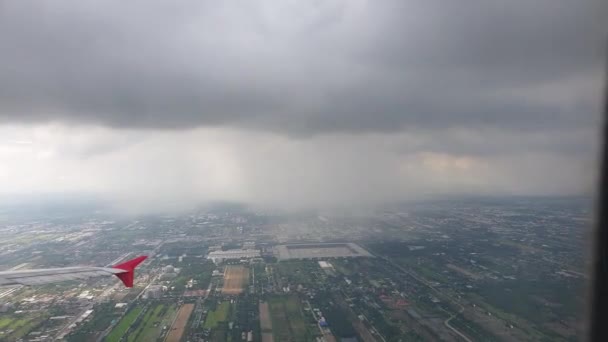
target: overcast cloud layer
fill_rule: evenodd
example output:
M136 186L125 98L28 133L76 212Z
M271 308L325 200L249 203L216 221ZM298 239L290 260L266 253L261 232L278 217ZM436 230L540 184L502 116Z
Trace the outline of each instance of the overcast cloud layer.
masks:
M542 0L482 1L215 1L168 2L144 1L8 1L0 2L0 184L6 194L49 192L93 192L137 208L160 208L169 201L182 207L203 201L236 200L266 207L304 208L376 204L434 194L494 194L561 195L590 193L593 185L603 70L606 6L599 1Z

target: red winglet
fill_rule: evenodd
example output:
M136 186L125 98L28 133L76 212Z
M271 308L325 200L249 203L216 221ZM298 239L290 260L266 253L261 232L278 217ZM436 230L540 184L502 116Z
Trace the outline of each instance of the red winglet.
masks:
M112 268L115 268L127 271L127 272L115 274L123 283L125 286L130 288L133 287L134 275L134 271L135 267L145 260L148 256L140 256L130 260L123 263L112 266Z

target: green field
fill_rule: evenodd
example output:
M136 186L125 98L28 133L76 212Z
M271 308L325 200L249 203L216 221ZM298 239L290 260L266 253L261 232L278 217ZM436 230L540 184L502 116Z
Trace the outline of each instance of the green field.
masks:
M36 327L45 317L41 316L32 316L19 318L14 316L0 316L0 331L6 331L11 330L11 332L0 335L0 340L5 341L14 341L19 339L26 335Z
M166 306L162 304L158 304L156 305L151 305L149 309L148 309L140 323L138 324L136 329L130 333L127 339L128 342L141 341L148 341L155 340L159 334L161 327L159 327L161 320L163 316L163 310Z
M207 329L212 329L217 326L219 322L224 322L227 320L231 310L231 305L229 301L225 301L218 305L216 309L208 313L204 323L203 327Z
M281 341L293 339L295 341L308 341L312 339L310 332L308 329L306 321L302 313L299 299L295 296L276 296L268 299L273 327L273 333L275 341Z
M9 325L14 321L13 319L9 317L3 316L4 317L0 317L0 329L4 329L5 327Z
M169 328L172 323L178 308L176 303L170 304L172 305L167 306L167 309L165 313L161 322L161 325L166 326Z
M111 332L105 339L106 342L119 342L122 337L130 327L137 318L141 312L143 308L138 306L133 309L125 316L121 320L114 328Z

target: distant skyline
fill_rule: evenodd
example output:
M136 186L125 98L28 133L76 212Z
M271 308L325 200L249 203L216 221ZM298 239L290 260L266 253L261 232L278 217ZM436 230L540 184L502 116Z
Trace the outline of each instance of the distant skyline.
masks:
M594 189L604 65L606 4L596 1L543 0L532 2L521 0L498 3L476 0L465 4L440 1L262 1L242 2L180 1L169 4L153 1L60 1L49 3L10 0L0 3L0 46L4 47L0 67L0 187L4 196L35 196L39 194L94 194L132 212L194 207L204 202L235 201L263 208L296 209L367 207L390 202L442 195L591 195Z

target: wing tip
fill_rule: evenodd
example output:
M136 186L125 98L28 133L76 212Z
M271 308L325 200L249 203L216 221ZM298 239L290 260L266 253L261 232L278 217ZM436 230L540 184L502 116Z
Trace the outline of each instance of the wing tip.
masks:
M143 255L116 265L112 266L113 268L118 269L125 271L121 273L115 274L123 283L126 287L130 288L133 287L134 277L134 271L137 266L142 262L147 259L147 256Z

